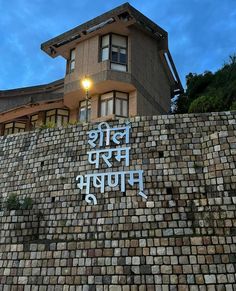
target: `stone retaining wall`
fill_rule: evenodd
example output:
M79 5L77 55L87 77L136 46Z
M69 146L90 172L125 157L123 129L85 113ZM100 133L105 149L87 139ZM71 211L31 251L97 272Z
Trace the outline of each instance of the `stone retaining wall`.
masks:
M224 112L219 113L192 115L175 115L131 118L130 166L128 167L117 161L113 161L112 171L144 170L144 192L148 197L147 201L137 195L138 189L127 185L126 193L121 193L118 187L111 190L108 186L104 194L99 193L98 189L92 189L97 198L97 205L90 205L84 200L85 196L76 186L75 176L95 172L105 172L109 169L103 163L97 171L88 161L87 152L89 148L87 131L98 126L72 126L67 128L51 129L15 135L0 137L0 196L1 200L0 223L0 290L120 290L124 291L133 290L236 290L236 149L236 113ZM5 206L6 197L15 192L21 200L30 196L33 200L33 208L29 210L18 210L6 211ZM121 120L108 125L123 125L126 120Z

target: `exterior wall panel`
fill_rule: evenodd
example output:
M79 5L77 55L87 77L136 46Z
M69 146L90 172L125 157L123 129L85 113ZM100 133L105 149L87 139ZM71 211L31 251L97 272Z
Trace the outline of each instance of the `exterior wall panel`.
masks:
M157 107L155 114L159 114L165 112L169 112L170 108L171 92L170 87L170 83L164 71L163 65L160 60L158 42L152 38L148 35L144 33L139 30L132 28L130 36L131 40L131 58L132 76L140 86L139 87L144 87L148 94L152 96L155 100L162 108L162 112L160 112ZM145 112L138 112L141 114L148 115L153 105L154 104L150 104ZM142 88L138 89L147 101L150 98L144 93ZM149 102L143 101L147 104ZM142 103L141 99L138 100Z

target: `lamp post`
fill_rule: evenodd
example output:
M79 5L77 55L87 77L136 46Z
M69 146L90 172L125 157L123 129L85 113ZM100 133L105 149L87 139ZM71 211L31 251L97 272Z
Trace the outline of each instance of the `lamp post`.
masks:
M86 113L85 118L87 124L88 122L88 106L89 94L89 90L92 84L91 80L90 79L86 77L87 78L82 79L82 85L86 93Z

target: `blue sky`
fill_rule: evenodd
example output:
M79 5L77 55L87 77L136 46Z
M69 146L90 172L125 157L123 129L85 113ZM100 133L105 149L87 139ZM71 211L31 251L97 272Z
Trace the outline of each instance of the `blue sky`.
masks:
M0 0L0 9L1 13L0 22L0 90L30 86L47 83L64 77L65 71L65 60L60 57L53 59L40 50L41 43L101 14L125 2L116 0L82 0ZM230 54L236 53L236 0L137 0L128 2L166 30L169 35L169 47L183 84L185 87L185 76L190 72L201 73L207 70L215 71L221 67Z

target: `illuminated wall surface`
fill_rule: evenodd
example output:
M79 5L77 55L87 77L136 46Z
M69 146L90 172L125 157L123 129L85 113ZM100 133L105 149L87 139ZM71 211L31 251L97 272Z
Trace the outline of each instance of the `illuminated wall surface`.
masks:
M98 124L89 127L80 125L63 128L42 130L4 137L0 137L0 194L1 200L0 223L0 290L116 290L120 291L145 290L236 290L236 130L236 113L221 113L194 115L184 115L131 118L129 124L124 120L103 124L101 128L104 133L109 127L111 136L98 145ZM6 196L15 193L22 201L31 196L33 203L32 210L6 210ZM124 135L125 126L130 136Z

